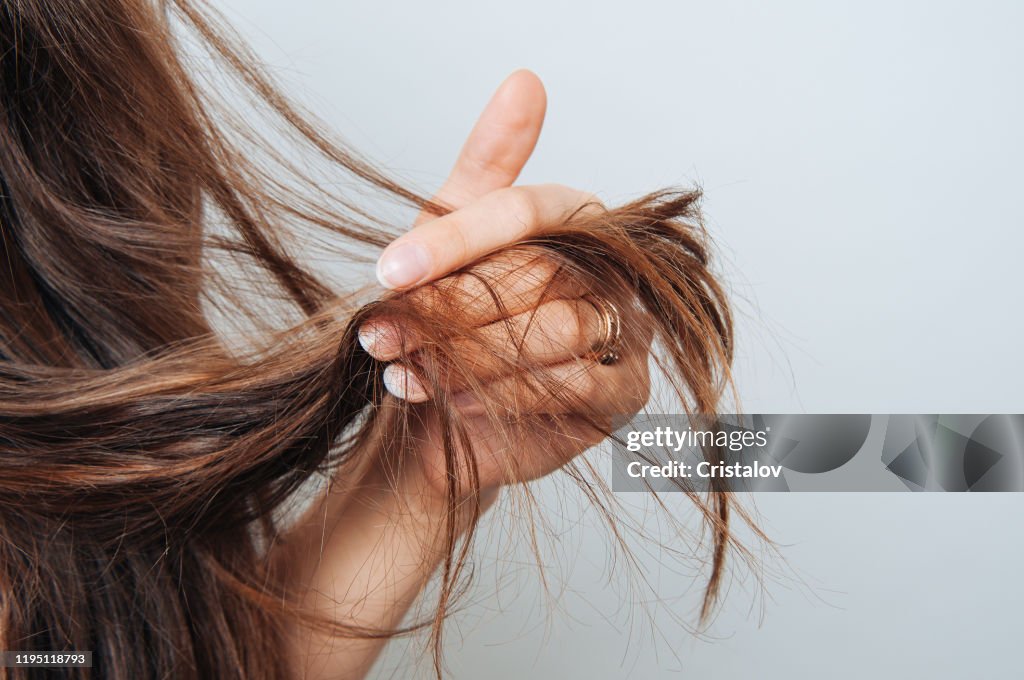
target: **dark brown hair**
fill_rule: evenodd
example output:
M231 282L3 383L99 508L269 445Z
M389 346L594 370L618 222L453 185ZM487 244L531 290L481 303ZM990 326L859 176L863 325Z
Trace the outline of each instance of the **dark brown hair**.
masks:
M460 309L482 301L460 299L444 281L432 286L429 310L419 294L389 293L371 302L365 291L347 292L302 261L306 246L328 236L336 255L358 262L399 235L389 221L339 196L325 173L388 199L441 214L446 211L376 170L284 99L256 61L212 13L187 0L0 0L0 633L2 649L94 651L96 669L104 678L284 678L294 673L281 649L297 595L275 577L262 548L282 531L276 514L316 472L355 476L371 460L385 458L400 466L412 407L384 393L381 368L357 343L356 328L371 318L394 318L431 341L414 359L441 408L452 518L459 498L477 497L473 449L458 412L447 405L453 379L473 385L460 354L469 345L501 357L461 320ZM691 413L714 413L727 380L732 347L731 319L723 291L710 270L694 192L661 192L622 206L567 215L563 227L513 248L552 265L551 290L567 280L632 310L631 322L651 326L665 373ZM715 600L729 546L730 498L715 492L694 499L714 537L704 616ZM457 590L469 552L452 521L434 636ZM605 433L608 425L568 398L539 366L517 362L526 389L545 391ZM534 415L491 413L496 426L511 435ZM397 631L358 631L339 622L307 621L343 635L391 635ZM493 289L496 275L486 260L462 271ZM600 483L579 467L571 472L596 501ZM244 100L265 128L231 112ZM7 678L32 677L31 669L7 669ZM63 677L86 677L85 669L66 669ZM184 38L207 51L183 50Z

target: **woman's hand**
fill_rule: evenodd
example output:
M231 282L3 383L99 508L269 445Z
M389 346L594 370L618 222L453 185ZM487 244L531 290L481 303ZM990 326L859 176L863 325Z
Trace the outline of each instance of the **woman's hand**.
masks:
M515 432L515 450L493 430L483 403L466 392L455 396L455 404L469 420L481 485L486 488L540 477L564 465L603 436L583 418L573 417L563 404L584 403L589 412L602 417L635 412L647 401L649 386L647 363L650 337L636 335L637 324L625 323L617 361L607 366L588 356L605 334L601 309L586 297L589 290L558 289L553 300L549 285L556 266L549 260L519 252L487 261L489 290L476 275L456 275L445 283L445 309L449 313L452 299L460 306L456 313L466 317L501 354L498 360L467 347L464 355L475 384L486 384L487 404L493 411L542 416L525 420L530 425L516 432L514 420L507 425ZM557 185L507 187L495 190L445 216L421 224L387 248L380 261L381 282L420 285L443 276L496 250L562 225L566 217L579 210L601 210L600 205L587 193ZM441 437L431 412L431 396L411 367L397 362L388 365L383 375L386 388L398 398L424 405L421 460L427 477L441 494L447 492ZM360 341L370 354L381 361L394 361L404 351L415 355L421 339L386 321L374 321L361 328ZM546 376L561 388L557 402L521 373L509 373L519 358L546 367ZM409 293L428 311L438 296L429 288Z
M636 337L636 325L626 323L618 360L612 366L583 358L602 338L603 322L598 308L584 297L589 290L560 290L555 301L544 295L555 265L535 257L510 255L488 262L493 289L489 292L476 276L458 275L446 283L446 301L459 300L460 312L503 352L505 361L481 361L471 367L476 381L486 383L491 408L549 416L553 432L524 431L515 451L505 450L483 416L484 406L466 393L456 396L456 406L471 419L481 485L486 488L537 478L557 469L600 439L602 435L580 419L564 418L563 408L527 385L524 376L501 371L519 358L546 365L549 377L562 387L560 403L583 401L595 415L633 414L646 402L649 390L648 357L650 337ZM594 195L560 185L511 186L533 149L543 117L543 88L531 72L514 73L485 111L463 149L451 175L434 200L455 210L439 218L422 213L411 231L388 246L378 260L377 273L382 286L400 290L414 288L438 279L499 249L561 226L567 217L579 211L603 209ZM360 328L360 342L369 354L382 361L396 360L402 350L414 353L420 341L396 325L377 321ZM409 366L391 362L384 371L385 386L396 397L429 406L430 396ZM421 457L427 477L443 493L447 493L440 435L427 413ZM428 291L410 293L430 310L433 295ZM502 95L516 94L521 107L508 108ZM534 102L534 106L521 106L525 94ZM471 361L474 353L467 347L466 358Z
M339 479L345 493L325 495L295 526L279 555L292 579L308 586L307 608L360 628L387 630L396 627L445 554L444 523L448 506L441 444L429 396L405 365L391 363L385 370L386 387L398 397L419 404L425 415L417 459L421 464L395 482L379 473L353 485ZM561 186L511 187L539 138L546 104L543 86L534 74L522 70L509 77L494 96L468 138L450 176L434 200L455 210L440 219L423 213L411 231L388 246L377 269L383 285L404 290L439 279L501 247L544 232L581 206L595 208L593 196ZM504 257L491 264L504 271L493 279L507 318L471 277L458 277L448 282L467 300L464 312L512 356L521 351L544 363L572 396L587 401L594 412L611 414L635 411L647 398L647 355L650 338L624 336L618 361L610 366L581 358L600 337L595 306L579 298L588 291L562 290L558 299L540 303L540 289L551 274L549 262ZM557 405L532 398L519 376L504 374L497 363L482 361L473 366L474 377L486 382L493 403L516 404L517 412L549 415L554 432L523 431L513 451L499 444L480 413L482 406L471 399L458 405L469 421L482 488L481 505L492 502L500 485L539 477L560 467L597 441L596 433L584 423L562 416ZM384 639L344 639L298 630L294 649L305 678L363 677L384 645ZM360 340L370 354L385 362L396 358L400 341L413 348L417 338L402 338L399 330L384 323L361 329ZM512 343L507 328L520 329L521 348Z

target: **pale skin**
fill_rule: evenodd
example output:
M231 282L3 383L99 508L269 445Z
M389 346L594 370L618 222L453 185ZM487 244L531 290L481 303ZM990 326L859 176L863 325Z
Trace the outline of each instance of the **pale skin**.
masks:
M421 433L417 464L394 484L373 471L356 487L322 497L295 526L272 555L286 566L287 574L309 588L304 606L342 622L381 631L397 627L442 560L444 541L439 533L447 507L438 439L428 424ZM451 173L434 200L454 209L443 218L421 213L413 228L386 248L378 264L378 276L384 286L404 291L437 280L493 251L558 225L571 211L595 202L589 194L559 185L513 186L539 138L546 107L546 94L539 78L527 71L517 71L501 85L469 135ZM636 412L649 394L648 337L624 337L619 361L610 366L582 358L600 337L600 318L593 306L578 300L587 291L566 291L560 299L538 304L538 291L547 274L544 263L535 262L507 274L499 291L514 327L525 327L530 314L535 314L521 350L549 366L551 372L596 413L615 414ZM525 441L514 451L489 445L488 429L481 417L479 427L471 431L478 450L482 507L491 507L502 486L537 479L565 465L599 438L588 425L560 418L560 437L545 439L542 448ZM292 651L301 678L365 678L387 640L332 638L299 630ZM382 324L361 329L360 341L372 356L389 364L384 383L395 396L422 406L430 423L431 398L407 368L394 362L399 350L396 330ZM518 410L559 416L559 405L517 389L517 376L500 374L494 366L473 367L498 403L515 400ZM475 323L499 340L506 327L489 304L473 310ZM458 406L471 419L482 411L480 403L464 399ZM458 280L458 286L472 287L473 280Z

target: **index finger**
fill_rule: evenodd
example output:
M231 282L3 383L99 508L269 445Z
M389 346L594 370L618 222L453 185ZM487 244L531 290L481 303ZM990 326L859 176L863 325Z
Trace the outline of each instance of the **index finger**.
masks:
M547 229L558 226L579 210L602 210L600 202L591 194L556 184L542 185L509 187L492 192L467 207L426 223L402 236L386 248L377 262L377 276L383 286L394 289L405 289L440 278L504 246L544 233Z

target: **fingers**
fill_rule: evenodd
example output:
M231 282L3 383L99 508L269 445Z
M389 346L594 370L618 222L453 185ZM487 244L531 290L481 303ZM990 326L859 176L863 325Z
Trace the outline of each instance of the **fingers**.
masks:
M502 247L543 233L562 224L566 219L579 210L601 210L600 202L590 194L560 185L545 185L509 187L492 192L467 207L426 223L399 238L386 248L377 263L377 277L385 287L397 289L409 288L441 277Z
M652 338L652 330L634 331L617 346L621 359L613 365L602 365L587 356L604 339L602 319L594 306L583 299L554 301L540 306L537 310L491 324L480 329L484 341L455 349L461 359L458 375L447 375L445 390L457 393L456 406L474 416L488 408L503 409L511 413L569 413L581 411L616 413L631 412L645 403L649 386L648 355ZM433 397L412 368L401 363L391 363L384 371L385 387L393 394L412 403L427 402ZM482 402L469 395L469 387L478 389L482 383L484 396Z
M493 380L485 386L482 399L467 391L459 392L453 396L453 405L467 416L481 415L495 408L499 415L514 414L564 414L584 411L599 414L633 414L645 404L649 395L650 381L646 355L633 354L618 363L608 366L592 361L572 361L547 367L542 378L519 375L509 375ZM385 369L384 378L388 391L409 402L418 403L428 401L430 397L413 372L400 364L391 364ZM555 387L554 393L545 386Z
M542 304L534 309L483 325L478 330L479 336L472 340L456 338L453 342L455 355L465 357L466 367L478 379L485 380L507 371L508 367L521 361L543 365L562 362L585 355L600 340L604 326L597 310L590 302L578 298L573 300L555 300ZM398 358L402 352L411 353L418 349L415 339L404 344L397 334L389 328L377 338L367 341L360 335L360 340L369 353L380 361L390 361Z
M412 302L428 312L460 319L466 326L479 327L532 309L545 300L574 296L553 281L559 267L552 259L533 253L520 251L506 253L500 258L483 264L475 268L473 273L453 275L434 285L420 288L410 293ZM421 346L421 339L402 325L390 322L386 319L375 319L366 323L360 328L359 340L368 353L382 361L395 360L402 352L413 353Z
M534 149L540 134L546 111L546 93L540 79L529 70L519 70L510 75L498 88L485 108L463 146L449 177L433 199L436 203L457 209L494 190L509 186L515 181ZM430 212L422 211L413 225L418 226L434 218Z
M553 393L536 379L519 376L506 376L493 381L486 386L483 399L466 391L453 396L454 405L466 416L482 415L493 409L498 415L543 414L567 414L584 412L603 415L632 414L640 410L648 400L650 389L649 371L645 354L634 353L617 364L606 366L596 362L569 362L550 367L544 378L545 384L558 387Z

